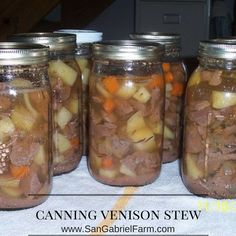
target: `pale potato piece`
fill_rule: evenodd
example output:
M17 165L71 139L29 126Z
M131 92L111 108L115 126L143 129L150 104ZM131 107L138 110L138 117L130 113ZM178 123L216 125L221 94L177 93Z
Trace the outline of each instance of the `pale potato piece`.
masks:
M149 152L152 152L156 150L157 146L156 144L154 135L151 129L147 127L145 127L140 129L139 129L134 132L131 135L130 133L130 138L132 139L135 150L141 150Z
M112 97L110 93L105 89L101 83L96 83L96 88L99 93L105 98L111 98Z
M33 115L33 116L37 117L35 116L38 116L38 113L32 105L29 98L29 95L25 93L24 96L24 101L27 108Z
M49 70L49 75L55 73L57 74L59 78L63 81L64 84L71 86L75 83L78 73L78 72L73 69L73 68L69 66L61 60L59 59L57 60L56 60L49 62L49 67L48 72Z
M20 180L18 179L14 179L16 178L10 177L0 176L0 185L1 189L3 187L10 187L15 188L19 187Z
M130 117L127 122L127 132L128 134L132 134L135 131L142 128L146 127L146 125L143 117L140 111L137 112Z
M4 117L4 118L0 120L0 139L1 141L4 137L12 135L15 130L15 126L11 119L8 117Z
M64 129L65 127L72 118L72 114L64 107L61 107L60 109L55 116L55 120L61 129Z
M151 97L151 95L147 89L143 87L142 87L140 88L139 88L137 92L133 95L133 99L134 98L140 102L142 103L146 103Z
M0 189L1 189L0 191L1 191L8 195L12 197L19 197L23 194L22 193L19 188L7 187L3 187L3 185Z
M15 79L11 81L10 80L10 85L16 88L32 88L34 87L32 83L28 80L20 78L16 79Z
M118 173L117 170L111 169L106 169L100 168L99 171L99 175L100 175L107 178L112 178L116 177Z
M41 165L46 163L46 155L45 150L43 145L41 143L41 146L40 144L37 152L36 155L35 154L33 161L34 159L34 161L37 165Z
M16 106L13 111L12 110L11 117L12 121L17 128L27 131L30 131L36 123L36 117L29 111L24 107L22 106Z
M78 114L79 108L79 100L77 99L73 98L69 100L69 103L67 107L70 112L74 114Z
M225 92L217 91L212 91L212 107L216 109L221 109L235 105L236 105L236 93Z
M55 144L56 149L58 149L59 153L63 153L71 148L71 144L69 140L63 135L59 133L55 133L53 136L54 146Z
M188 87L199 84L201 80L200 74L200 70L197 69L191 76L187 84Z
M128 176L133 177L137 175L125 165L123 164L121 164L120 169L120 173L121 173Z
M167 139L174 139L175 138L175 134L174 133L169 127L165 125L164 128L164 138Z
M125 81L125 82L121 84L121 86L117 92L116 95L122 98L127 99L131 98L137 90L137 87L135 83L131 81Z
M185 158L186 166L187 175L193 179L195 179L202 178L204 175L203 171L201 170L197 167L195 158L196 158L193 154L187 153Z

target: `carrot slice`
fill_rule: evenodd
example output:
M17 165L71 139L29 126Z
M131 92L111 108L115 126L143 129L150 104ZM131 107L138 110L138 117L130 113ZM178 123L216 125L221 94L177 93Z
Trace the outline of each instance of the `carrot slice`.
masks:
M104 110L109 113L110 113L114 110L115 106L115 104L113 100L109 98L107 99L106 99L103 105Z
M168 71L170 72L166 72L164 75L166 84L167 83L169 83L173 81L174 80L174 76L173 76L172 72Z
M70 139L70 142L73 148L76 149L79 147L80 141L78 137L74 137Z
M162 63L162 68L164 72L169 72L170 70L170 63Z
M29 170L30 170L29 166L19 166L11 165L10 168L11 174L14 178L21 179L25 177L29 174Z
M111 169L113 166L113 159L111 157L107 156L106 156L102 158L102 160L101 164L102 168L107 169Z
M182 95L184 91L184 87L182 83L178 82L174 82L172 85L172 89L171 94L174 96L182 96Z
M107 91L111 93L112 94L113 94L118 91L118 90L120 86L118 81L116 77L114 76L109 76L105 77L102 81L102 82Z
M152 78L149 82L147 86L147 87L151 89L160 88L164 85L163 77L161 75L155 74L156 75L152 75L151 78Z

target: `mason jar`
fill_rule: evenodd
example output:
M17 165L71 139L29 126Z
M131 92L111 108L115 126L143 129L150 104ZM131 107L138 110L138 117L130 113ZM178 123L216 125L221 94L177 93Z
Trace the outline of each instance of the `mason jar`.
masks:
M185 110L184 135L184 144L182 166L182 177L186 186L193 194L204 195L215 198L236 198L236 157L235 153L236 149L236 114L236 44L231 42L201 41L199 47L199 67L193 72L187 85Z
M91 51L91 47L93 43L98 42L102 40L102 35L103 33L92 30L85 30L65 29L61 29L55 32L63 33L67 33L74 34L76 35L76 43L77 45L75 58L79 67L81 72L82 84L82 142L82 155L87 156L88 156L88 132L89 128L88 123L88 101L89 85L88 80L91 70L91 62L92 56Z
M52 165L51 138L52 138L51 127L51 92L47 73L48 63L48 49L44 46L32 44L1 42L0 45L0 144L0 209L16 209L32 207L44 202L51 189Z
M141 43L133 41L117 40L93 44L93 63L91 75L89 79L90 116L89 117L90 125L88 166L91 174L95 179L105 184L120 186L135 186L148 184L154 181L158 177L161 167L161 161L164 115L164 105L165 91L164 80L160 60L160 58L163 53L163 47L158 44Z
M182 127L182 118L184 98L184 93L186 85L187 76L185 64L180 56L181 49L180 46L180 35L171 33L150 32L146 33L139 33L129 35L132 39L136 39L144 41L155 42L162 44L165 48L165 52L164 56L162 60L162 66L164 73L166 87L165 106L165 123L164 130L163 153L163 163L171 162L177 160L181 153Z
M53 130L53 170L54 175L65 173L75 169L80 161L82 155L81 130L81 123L82 119L81 114L81 97L82 91L80 70L76 62L74 57L76 45L76 35L56 33L24 33L14 35L9 39L11 40L32 43L38 43L49 47L50 53L50 58L48 71L50 82L52 88Z

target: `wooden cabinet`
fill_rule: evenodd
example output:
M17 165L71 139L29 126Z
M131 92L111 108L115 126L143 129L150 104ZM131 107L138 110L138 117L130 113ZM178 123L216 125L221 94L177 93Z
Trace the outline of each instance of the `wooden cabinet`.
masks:
M153 31L166 32L179 33L181 36L182 54L186 57L190 57L195 56L197 52L198 46L200 40L205 40L209 38L210 5L210 0L136 0L135 32L144 32Z

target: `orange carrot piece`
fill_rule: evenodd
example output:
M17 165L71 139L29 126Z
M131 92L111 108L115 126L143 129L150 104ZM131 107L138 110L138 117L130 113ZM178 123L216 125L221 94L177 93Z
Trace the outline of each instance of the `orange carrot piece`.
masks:
M29 166L18 166L12 165L11 164L10 169L11 174L14 178L21 179L25 177L29 174L29 170L30 170Z
M174 80L174 76L173 76L172 72L168 71L170 72L166 72L164 75L165 77L165 82L168 83L172 82Z
M112 94L113 94L118 91L118 90L120 86L118 81L116 77L117 76L109 76L105 77L102 81L102 82L107 91L111 93Z
M102 168L107 169L111 169L113 166L113 161L111 157L107 156L106 156L102 158L102 160L101 164Z
M182 95L184 91L184 87L182 83L178 82L174 82L172 85L172 89L171 94L174 96L182 96Z
M150 77L152 78L149 82L147 86L147 87L151 89L160 88L164 85L164 81L162 76L157 74L153 75Z
M170 70L170 63L162 63L162 68L164 72L169 72Z
M113 100L109 98L108 99L107 98L103 104L103 107L106 112L110 113L114 110L115 106L115 104Z
M70 142L73 148L76 149L79 147L80 141L78 137L74 137L70 139Z

